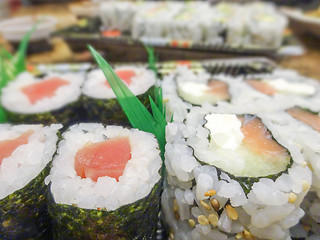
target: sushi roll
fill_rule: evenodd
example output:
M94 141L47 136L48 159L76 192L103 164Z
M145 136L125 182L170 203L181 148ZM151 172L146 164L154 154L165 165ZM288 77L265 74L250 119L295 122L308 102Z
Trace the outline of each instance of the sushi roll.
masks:
M247 15L247 19L245 19L247 28L246 27L247 32L246 33L249 37L248 41L248 45L252 46L256 46L266 48L272 48L276 49L281 46L283 37L283 33L288 24L287 18L279 13L274 5L265 3L251 3L246 6Z
M99 68L91 71L88 75L87 80L86 80L82 89L83 94L82 99L83 105L87 114L87 121L92 122L99 122L107 124L129 125L127 118L120 105L112 89L107 81L105 76ZM149 96L154 96L154 88L156 81L155 73L143 67L122 66L115 68L115 72L125 83L129 88L148 109L150 105Z
M99 8L99 12L100 18L105 28L109 30L118 30L123 32L127 32L131 30L131 27L133 19L138 9L137 5L131 2L120 2L112 1L114 2L109 2L101 3Z
M152 134L133 129L128 129L118 126L104 126L100 124L83 123L71 126L63 135L63 139L59 144L58 153L54 159L50 175L45 181L50 184L51 202L49 206L49 212L53 220L53 239L61 239L155 239L160 203L160 195L162 184L160 173L162 162L159 154L158 143Z
M131 34L133 39L168 39L168 34L169 28L174 18L183 8L183 4L178 2L162 2L158 3L151 7L138 12L133 20Z
M195 3L188 2L184 7L176 16L174 16L173 20L170 24L168 31L168 38L178 40L186 40L194 42L203 42L205 33L205 28L203 18L198 16L210 14L210 11L208 10L209 6L208 4L201 2L193 2Z
M277 70L270 74L265 74L249 75L245 77L240 76L236 78L226 78L227 83L232 86L231 93L233 98L232 98L231 103L235 111L245 111L249 113L262 113L278 111L287 109L296 105L307 106L319 106L320 102L320 84L314 80L306 78L299 75L295 71L281 70Z
M303 203L302 207L306 213L306 216L301 220L301 224L292 232L293 236L298 237L305 237L309 235L319 238L320 236L319 228L320 220L319 215L320 217L320 166L319 162L320 156L320 125L319 106L314 106L310 105L309 107L305 106L297 106L290 108L285 111L266 114L278 128L280 133L290 141L292 145L298 146L308 164L308 165L312 172L312 185L309 193ZM288 131L288 129L295 129L295 131ZM300 236L302 232L306 236ZM315 108L318 108L317 112ZM299 229L302 231L297 231Z
M84 78L81 75L68 73L64 74L50 73L42 78L35 78L31 73L24 72L2 89L1 103L7 114L9 121L13 123L23 123L30 124L39 123L43 124L62 123L64 126L74 122L79 121L80 117L78 114L82 113L79 100L81 94L81 90L80 88Z
M214 105L218 104L220 102L229 102L231 99L229 84L225 80L226 76L212 76L206 72L202 72L197 74L185 67L179 67L175 73L165 76L162 82L163 94L167 107L169 116L173 115L174 121L183 121L186 117L187 114L193 106L208 103Z
M14 126L7 124L1 124L0 127L0 225L0 237L2 240L29 239L49 239L50 227L50 220L47 211L47 187L43 181L49 172L49 165L56 150L56 144L58 139L57 132L61 125L53 125L45 127L41 125L18 125Z
M201 108L197 107L192 108L184 123L169 123L167 129L167 141L165 157L165 163L167 171L167 183L162 196L162 206L166 221L175 239L214 239L218 240L237 239L264 239L281 240L290 239L289 228L297 224L304 213L300 206L311 185L311 172L298 147L287 142L270 120L259 116L245 113L235 114L218 108L205 105Z

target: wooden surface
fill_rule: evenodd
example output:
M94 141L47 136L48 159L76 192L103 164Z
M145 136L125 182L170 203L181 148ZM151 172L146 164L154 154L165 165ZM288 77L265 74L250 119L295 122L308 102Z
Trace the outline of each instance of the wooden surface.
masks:
M299 36L300 41L302 42L306 49L306 53L301 56L290 56L279 59L278 63L281 67L293 69L297 71L302 75L316 79L320 81L320 40L314 36L309 34L303 34Z

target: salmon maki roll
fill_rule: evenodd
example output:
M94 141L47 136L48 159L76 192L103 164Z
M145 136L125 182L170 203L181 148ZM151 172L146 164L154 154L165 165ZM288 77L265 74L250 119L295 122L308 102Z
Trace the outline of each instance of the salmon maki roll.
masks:
M83 105L87 114L87 122L100 122L106 124L124 125L129 126L129 122L118 101L104 74L99 68L91 71L88 75L83 87L82 88L82 99ZM119 77L147 108L150 106L149 97L154 95L154 88L156 81L155 73L142 67L123 66L115 68L115 72Z
M311 172L302 154L297 146L291 144L278 132L278 128L274 126L270 120L261 116L243 113L224 112L221 108L204 106L192 108L188 114L184 123L171 123L167 126L165 162L167 171L167 181L162 198L162 207L166 221L172 234L178 239L261 239L284 240L290 238L289 228L297 224L304 213L300 206L311 185Z
M50 185L50 193L51 199L49 207L49 212L53 220L53 239L154 239L156 234L160 202L161 182L160 171L162 161L159 154L158 143L153 135L133 129L127 129L117 126L104 126L100 124L82 124L72 126L63 135L63 140L59 143L58 153L54 160L50 175L46 180Z
M49 174L49 165L56 150L56 143L58 139L57 133L61 125L53 125L45 127L41 125L20 125L12 126L8 124L2 124L0 127L0 186L0 235L2 240L27 239L49 239L50 235L50 220L47 211L47 187L44 182L45 177Z
M14 80L9 83L6 87L2 89L1 102L7 113L9 121L15 123L25 123L30 124L39 123L43 124L62 123L63 125L67 125L77 121L79 121L80 115L84 112L80 110L79 101L81 92L80 88L84 78L81 75L68 73L69 74L62 74L50 73L42 78L37 78L26 72L21 74Z

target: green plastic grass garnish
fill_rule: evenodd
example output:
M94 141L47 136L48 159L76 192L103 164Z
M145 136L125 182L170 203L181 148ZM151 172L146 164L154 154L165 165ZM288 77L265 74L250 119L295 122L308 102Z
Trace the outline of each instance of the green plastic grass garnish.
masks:
M154 48L150 46L145 45L145 48L147 52L148 56L148 68L154 71L157 76L158 73L158 69L156 65L157 61L154 53Z
M24 36L19 45L17 52L13 55L5 49L4 48L0 49L0 90L8 84L8 82L14 79L21 73L25 71L26 71L26 53L28 45L31 35L35 30L38 24L38 22L33 25L33 26L30 31L27 32ZM3 123L7 121L5 113L5 112L0 104L0 123Z
M154 134L158 141L161 152L162 159L164 159L165 142L165 128L167 123L164 116L165 111L163 106L162 97L160 97L161 91L158 87L156 98L157 103L149 96L152 111L152 115L145 107L123 82L115 73L111 67L92 46L89 45L88 47L95 60L105 75L119 102L121 106L128 118L132 126L140 130Z

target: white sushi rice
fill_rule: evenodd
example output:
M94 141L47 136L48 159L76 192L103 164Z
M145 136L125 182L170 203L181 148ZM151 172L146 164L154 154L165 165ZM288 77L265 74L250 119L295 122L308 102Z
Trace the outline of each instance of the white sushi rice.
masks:
M306 216L302 220L301 224L296 227L292 231L292 236L297 237L306 237L308 233L303 226L308 226L312 232L312 237L319 240L320 236L319 226L320 222L320 148L320 133L308 125L290 116L287 112L280 111L278 112L266 114L273 124L277 126L279 133L289 141L293 145L298 146L301 152L302 152L312 171L312 185L310 191L302 205L303 210L306 212ZM311 103L308 107L314 107ZM308 239L313 239L310 235ZM295 129L292 131L287 129Z
M166 130L167 146L166 144L165 162L168 174L167 180L169 185L163 192L162 205L166 219L176 239L232 239L237 234L241 234L244 230L248 231L258 239L264 239L283 240L290 239L289 228L297 224L305 212L299 207L311 185L312 180L310 171L298 147L287 142L285 137L280 134L277 127L273 125L270 120L263 118L263 122L272 133L274 138L289 151L293 159L293 163L288 172L283 174L275 180L261 177L258 182L254 183L250 191L246 194L239 183L223 172L218 171L214 165L201 165L199 161L206 162L205 158L210 157L206 153L209 145L208 140L208 131L204 126L204 116L208 113L219 113L222 109L205 105L201 108L193 107L187 117L185 123L169 123ZM231 205L238 212L238 218L233 221L224 206L229 200ZM219 202L222 214L218 217L210 202L213 198ZM210 197L203 194L212 189L217 193ZM204 223L200 218L209 220L209 224Z
M10 111L18 113L30 114L37 113L46 112L56 110L63 107L70 103L77 101L81 93L80 88L84 79L82 75L78 74L69 73L63 74L53 73L49 73L42 79L34 77L33 75L27 72L23 72L16 79L10 82L7 86L2 89L1 102L4 108ZM38 101L33 104L29 101L28 97L21 91L21 88L37 83L41 81L50 78L60 78L69 82L69 84L59 87L56 91L54 96L49 98L47 97L42 99Z
M132 203L147 196L151 191L154 186L160 179L159 171L162 163L159 153L158 144L156 139L152 134L133 129L129 130L118 126L110 126L104 127L100 124L80 124L71 126L69 130L63 134L64 139L59 144L58 153L54 159L50 175L46 179L46 183L51 182L51 192L56 203L72 205L87 209L96 209L98 208L110 210L114 210L126 204ZM96 182L88 178L82 178L77 175L74 166L76 153L89 141L94 143L104 141L108 138L117 138L115 137L128 136L131 144L131 158L128 162L124 170L123 175L119 177L119 181L113 178L107 176L98 178Z
M315 192L311 191L307 195L302 204L302 208L304 209L306 213L304 217L302 218L301 222L292 229L291 230L291 236L297 238L304 238L307 240L315 240L320 239L320 230L319 226L320 222L320 201L319 197Z
M88 73L87 79L82 88L83 94L90 97L100 99L111 99L116 97L111 87L106 84L106 78L103 72L99 69L95 69ZM122 70L133 70L137 75L131 78L131 83L128 87L134 95L139 95L145 93L150 87L154 86L156 82L156 78L154 72L145 68L141 67L125 66L117 67L113 71Z
M0 199L2 199L14 192L24 187L40 173L52 159L53 155L56 150L56 143L58 139L57 132L63 125L58 124L54 124L50 126L34 125L20 125L12 126L8 124L0 124L0 141L14 139L20 136L29 130L33 130L33 132L28 139L28 143L20 146L15 149L10 157L3 159L2 163L0 166Z

